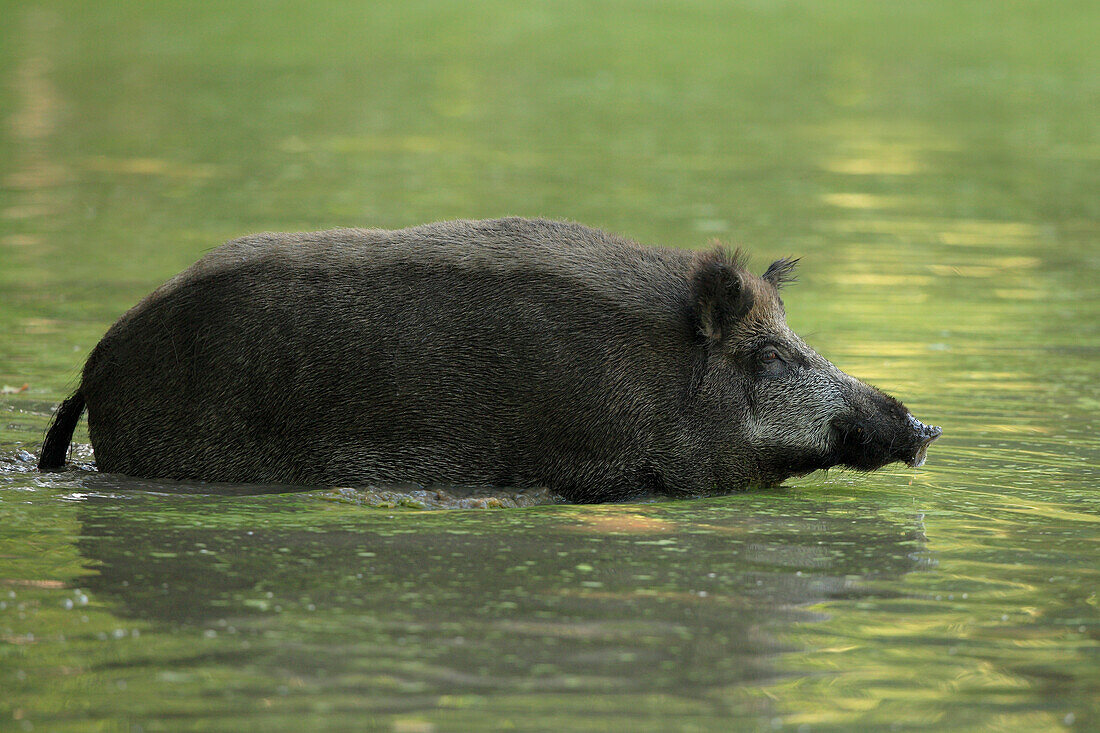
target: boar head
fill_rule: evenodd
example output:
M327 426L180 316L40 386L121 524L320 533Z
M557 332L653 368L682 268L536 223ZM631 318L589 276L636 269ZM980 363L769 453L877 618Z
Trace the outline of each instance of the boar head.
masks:
M922 424L898 400L847 374L814 351L788 327L779 291L784 283L792 281L796 260L778 260L759 278L746 271L742 255L718 249L697 256L691 278L692 315L700 354L693 394L711 446L716 485L727 487L777 484L790 477L840 465L867 472L899 460L915 468L924 462L929 444L941 434L941 428Z

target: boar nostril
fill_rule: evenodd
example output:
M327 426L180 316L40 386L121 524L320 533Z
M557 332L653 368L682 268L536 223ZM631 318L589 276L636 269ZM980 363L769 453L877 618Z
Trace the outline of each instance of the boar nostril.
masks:
M925 425L911 414L907 414L910 426L916 435L926 443L929 443L939 437L942 433L942 429L937 426Z

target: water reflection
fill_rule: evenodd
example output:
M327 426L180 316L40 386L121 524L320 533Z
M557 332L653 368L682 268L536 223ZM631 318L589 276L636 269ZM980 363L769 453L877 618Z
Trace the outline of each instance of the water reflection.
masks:
M85 581L88 591L117 615L156 626L182 626L249 641L247 648L231 641L237 670L283 671L310 678L310 685L366 685L358 675L393 675L418 694L462 694L477 691L627 691L703 698L741 684L776 677L775 655L790 646L776 639L777 627L816 616L804 608L824 600L884 597L868 580L897 578L927 565L920 519L877 517L865 507L835 507L779 495L690 502L602 507L551 507L503 512L362 512L350 517L316 509L319 502L270 497L246 504L178 499L117 502L91 496L76 509L81 528L77 549L96 573ZM158 668L177 669L175 659L157 659Z

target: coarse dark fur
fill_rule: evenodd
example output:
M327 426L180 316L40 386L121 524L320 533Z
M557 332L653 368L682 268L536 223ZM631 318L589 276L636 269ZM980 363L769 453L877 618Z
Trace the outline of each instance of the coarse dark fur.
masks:
M778 286L792 279L794 260L780 260L760 278L749 274L740 255L649 247L572 223L512 218L490 221L453 221L394 231L346 229L311 233L253 235L222 245L148 296L113 325L86 361L81 386L60 408L39 457L43 471L60 467L85 401L98 469L143 477L308 485L358 485L407 482L552 488L573 501L617 500L648 492L689 495L761 485L843 462L865 470L914 457L934 436L897 402L843 373L812 351L786 327Z

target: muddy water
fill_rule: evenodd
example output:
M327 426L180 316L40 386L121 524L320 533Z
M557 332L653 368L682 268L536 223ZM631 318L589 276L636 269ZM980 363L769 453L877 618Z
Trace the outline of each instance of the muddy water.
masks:
M332 3L324 16L308 3L108 7L102 3L0 3L0 566L0 729L127 729L618 730L1091 729L1100 724L1100 493L1099 386L1100 168L1095 4L1063 3L1056 8L932 2L892 9L872 3L477 3ZM379 488L375 491L173 484L98 474L81 427L74 471L43 478L32 465L50 410L75 382L82 359L109 324L145 293L219 242L250 231L356 225L395 227L443 218L508 214L573 218L654 243L701 246L714 237L746 245L759 269L781 254L803 256L801 281L785 294L791 325L842 368L902 397L920 418L945 427L924 468L810 475L774 490L700 500L583 507L558 504L548 495Z

